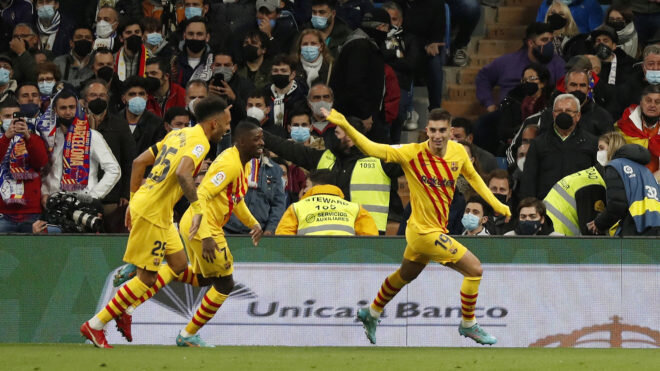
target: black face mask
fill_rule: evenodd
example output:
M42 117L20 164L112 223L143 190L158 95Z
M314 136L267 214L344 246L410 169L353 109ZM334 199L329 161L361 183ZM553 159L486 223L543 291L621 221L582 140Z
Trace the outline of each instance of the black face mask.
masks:
M108 105L108 104L104 99L98 98L88 102L87 106L91 113L95 114L93 115L98 115L102 113L107 109Z
M501 203L506 204L507 200L507 195L503 194L499 194L495 193L494 195Z
M524 95L527 96L531 96L535 94L539 89L538 84L530 82L526 82L521 84L521 88Z
M152 94L158 90L160 88L161 84L161 80L153 77L146 77L145 82L145 90L146 90L148 94Z
M23 117L27 117L30 118L34 117L40 112L40 108L39 105L32 103L26 103L28 104L24 104L20 105L20 112Z
M528 220L524 221L519 221L515 229L516 235L533 235L540 230L541 226L541 220L534 221Z
M567 24L567 19L562 16L559 14L553 14L548 17L547 22L549 24L553 31L561 29Z
M642 112L641 111L641 115L644 122L647 126L651 127L657 124L660 119L660 116L658 116L652 117L647 115Z
M258 49L256 46L250 45L245 45L242 50L244 59L249 62L255 61L259 56L258 55Z
M187 49L193 53L199 53L206 48L206 41L204 40L197 40L187 39L189 40L185 40L185 45Z
M604 60L608 58L612 55L613 51L614 50L610 49L607 45L602 44L598 44L595 48L595 54L599 59Z
M622 21L613 21L607 22L607 26L608 25L614 29L616 31L620 31L627 26L624 20L620 20Z
M365 28L364 31L366 33L380 46L383 44L386 38L387 34L387 32L386 32L371 28Z
M532 49L532 55L537 59L539 63L544 64L548 64L552 59L554 55L554 51L552 43L548 42L542 46L537 46Z
M564 112L558 115L555 119L555 123L557 127L563 130L566 130L570 128L573 124L573 119L568 113Z
M111 81L114 75L114 71L112 67L107 66L100 68L97 72L97 77L107 82Z
M84 57L88 55L92 50L93 44L91 41L87 40L79 40L74 42L74 53L80 57Z
M583 105L587 98L587 95L581 91L577 90L570 93L571 94L577 98L580 102L581 105Z
M126 39L126 48L133 53L138 53L141 49L142 44L142 40L141 36L135 35L133 35Z
M73 124L74 118L68 119L60 117L57 117L57 124L60 125L64 126L68 128Z
M271 78L273 83L278 89L282 89L286 87L289 83L290 81L289 79L289 75L274 74Z

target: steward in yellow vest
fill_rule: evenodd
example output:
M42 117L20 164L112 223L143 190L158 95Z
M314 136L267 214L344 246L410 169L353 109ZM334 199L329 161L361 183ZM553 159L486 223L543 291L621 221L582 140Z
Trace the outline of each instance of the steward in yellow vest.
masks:
M374 221L367 210L357 203L345 200L343 193L338 187L327 183L335 177L330 171L325 169L315 171L310 174L310 179L313 185L311 189L305 193L301 200L290 205L283 215L276 230L275 235L331 235L340 236L363 235L378 235L378 230Z

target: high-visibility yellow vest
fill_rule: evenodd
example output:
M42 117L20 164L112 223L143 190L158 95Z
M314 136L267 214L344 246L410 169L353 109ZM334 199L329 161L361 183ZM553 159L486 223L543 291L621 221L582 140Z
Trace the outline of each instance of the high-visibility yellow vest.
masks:
M350 195L351 201L360 204L363 208L367 210L374 220L378 230L383 232L386 230L390 196L391 180L383 170L381 161L377 158L373 157L366 157L357 161L351 175L350 188ZM336 158L330 150L326 150L317 165L317 169L332 169L335 163Z
M338 196L329 194L317 194L305 198L293 204L293 208L298 221L298 235L355 235L355 222L359 214L360 206L356 203L345 200Z
M547 211L547 215L551 218L556 232L561 233L567 236L577 236L581 235L575 197L576 192L586 186L599 185L605 187L605 183L602 177L595 167L591 167L569 175L563 178L554 185L544 200Z

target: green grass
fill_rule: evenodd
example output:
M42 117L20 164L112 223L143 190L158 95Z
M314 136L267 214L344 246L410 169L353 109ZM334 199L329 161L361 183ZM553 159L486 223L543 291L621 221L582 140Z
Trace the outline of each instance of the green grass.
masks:
M487 348L398 348L376 347L352 348L326 347L219 347L211 349L195 349L166 346L119 346L111 350L97 349L90 345L74 344L0 344L0 370L195 370L199 369L222 370L370 370L531 370L657 370L660 366L660 351L653 349L597 349Z

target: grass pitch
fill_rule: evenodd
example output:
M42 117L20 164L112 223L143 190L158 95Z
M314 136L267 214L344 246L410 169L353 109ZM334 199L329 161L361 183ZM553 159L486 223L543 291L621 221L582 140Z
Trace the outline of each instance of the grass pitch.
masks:
M98 349L86 344L2 344L0 348L0 370L196 370L201 369L224 370L407 370L627 370L658 370L660 366L660 351L655 349L577 349L507 348L399 348L377 347L352 348L330 347L220 347L209 349L178 348L171 346L119 346L111 350Z

